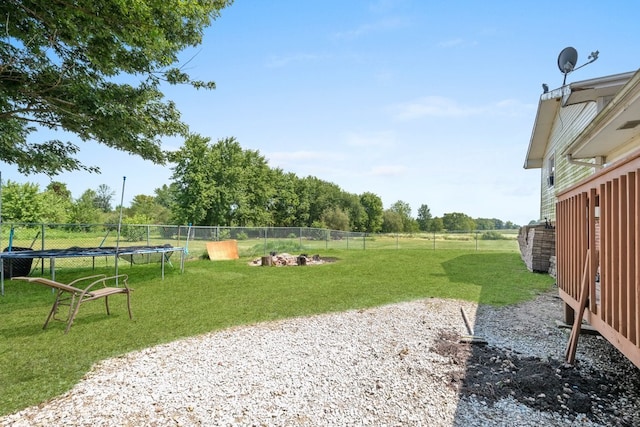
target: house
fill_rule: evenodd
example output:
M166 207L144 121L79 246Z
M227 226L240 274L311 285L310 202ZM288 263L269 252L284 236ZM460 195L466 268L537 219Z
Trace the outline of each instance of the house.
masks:
M602 121L611 109L610 102L632 79L635 73L626 73L572 83L541 95L536 117L524 165L525 169L541 169L541 192L540 219L548 218L551 222L555 221L555 209L557 194L623 156L632 148L633 136L638 133L631 128L617 130L622 125L619 121L631 121L640 119L640 110L623 112L623 115L615 119L615 123L602 124ZM597 131L597 138L589 137ZM636 108L640 108L640 102Z
M546 91L541 95L533 130L524 165L524 169L540 169L540 215L538 224L523 227L520 231L519 241L522 258L530 271L539 272L547 272L556 277L555 241L555 223L557 195L565 189L596 172L609 162L620 156L619 150L608 150L609 144L596 143L607 155L593 155L592 151L585 152L583 147L579 147L575 139L595 118L621 89L627 84L634 74L632 72L571 83L551 91Z
M640 71L632 72L570 83L541 95L531 138L524 165L526 169L541 169L540 219L546 218L544 229L555 235L555 275L565 307L564 320L574 326L566 357L573 362L582 318L640 368L640 252L640 166ZM535 232L543 227L539 225L521 233L523 253L535 244ZM550 265L554 265L552 252Z

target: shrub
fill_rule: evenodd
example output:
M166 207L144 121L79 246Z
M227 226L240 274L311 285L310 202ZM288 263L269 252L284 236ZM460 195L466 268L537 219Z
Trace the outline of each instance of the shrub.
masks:
M505 240L506 238L505 236L497 231L486 231L488 232L484 232L481 236L481 240Z
M148 228L145 224L149 224L153 221L145 215L138 214L131 217L125 218L122 223L121 230L121 234L122 238L129 242L143 241L147 239Z

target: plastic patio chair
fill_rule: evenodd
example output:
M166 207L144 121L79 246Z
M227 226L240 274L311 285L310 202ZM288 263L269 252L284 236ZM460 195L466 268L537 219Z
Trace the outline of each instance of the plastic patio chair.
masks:
M32 283L36 283L53 288L56 292L56 297L50 312L44 324L43 329L45 329L52 318L56 320L66 321L67 325L64 333L67 334L79 310L81 304L85 302L104 298L107 315L111 314L110 313L108 302L109 296L117 294L125 294L127 297L127 305L129 318L132 319L130 299L131 289L127 286L128 275L124 274L115 276L108 276L103 274L79 278L67 284L61 283L50 279L38 277L13 277L13 280L24 280ZM68 315L66 320L59 319L55 318L61 305L69 305L69 310ZM83 288L76 286L82 282L90 282L89 285ZM115 286L106 286L112 282Z

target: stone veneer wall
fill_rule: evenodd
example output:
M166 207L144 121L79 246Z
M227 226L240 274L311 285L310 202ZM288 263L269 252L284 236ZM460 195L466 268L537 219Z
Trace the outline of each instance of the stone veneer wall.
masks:
M544 224L538 225L523 226L520 230L518 238L521 256L529 271L555 274L555 229L546 227Z

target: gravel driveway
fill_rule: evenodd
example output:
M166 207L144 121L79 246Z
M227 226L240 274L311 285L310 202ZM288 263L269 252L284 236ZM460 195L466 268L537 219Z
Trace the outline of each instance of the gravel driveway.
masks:
M453 300L427 299L376 308L285 320L235 328L161 345L101 362L69 392L43 404L0 418L0 426L331 426L571 426L640 425L639 371L600 337L581 336L575 368L561 363L569 332L555 326L563 311L555 290L517 306L494 308ZM475 335L484 338L489 345L461 344L459 338L467 333L462 313L469 319Z

